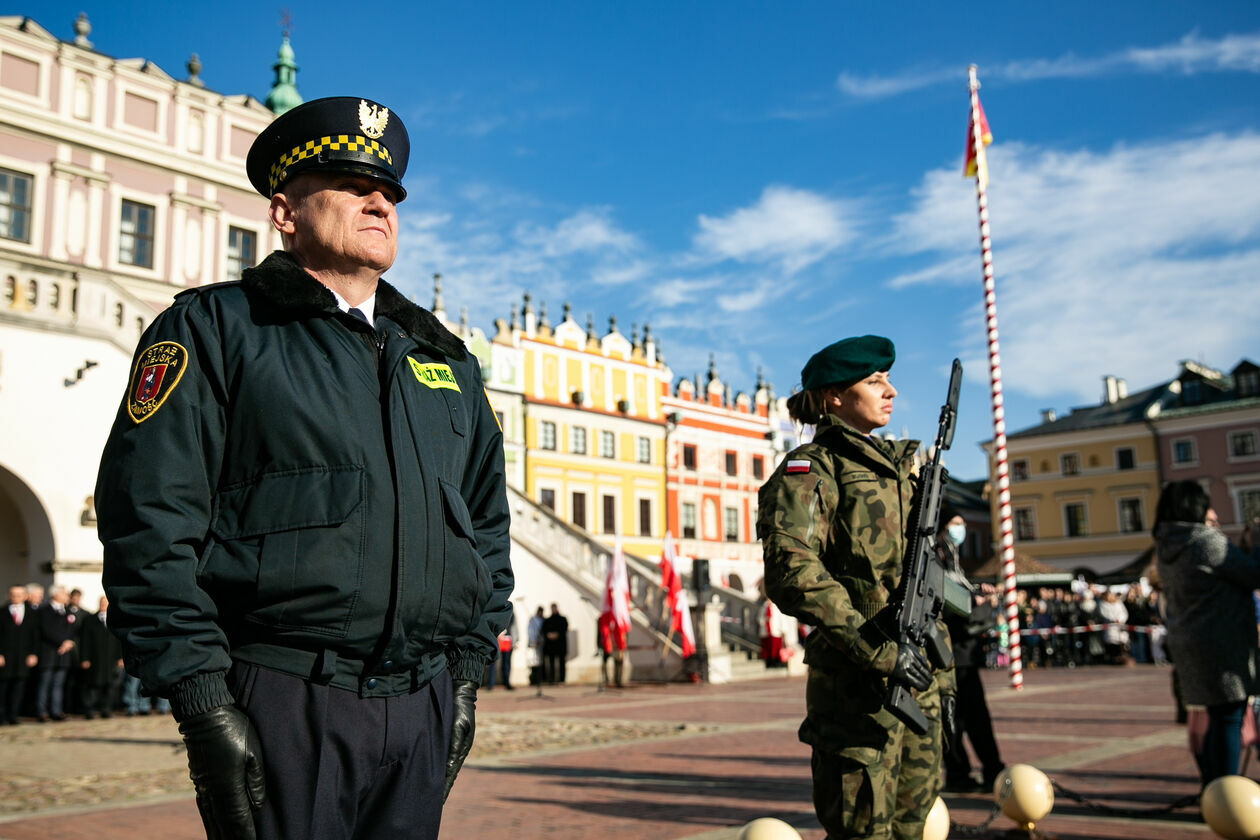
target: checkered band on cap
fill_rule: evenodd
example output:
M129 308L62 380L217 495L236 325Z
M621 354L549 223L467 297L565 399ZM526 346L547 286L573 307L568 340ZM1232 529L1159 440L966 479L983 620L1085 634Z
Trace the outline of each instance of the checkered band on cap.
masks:
M324 154L326 159L357 160L376 165L372 158L383 163L392 175L394 170L392 157L388 149L377 141L358 135L341 134L322 137L297 146L271 165L269 173L270 188L273 193L287 180L290 168L303 161Z

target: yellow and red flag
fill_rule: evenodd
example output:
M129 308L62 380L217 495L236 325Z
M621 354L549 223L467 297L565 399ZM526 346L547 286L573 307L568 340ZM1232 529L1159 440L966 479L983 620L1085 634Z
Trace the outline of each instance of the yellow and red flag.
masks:
M977 95L976 100L976 108L969 117L966 142L964 177L977 177L982 188L987 185L987 164L985 160L984 147L992 143L992 135L982 106ZM981 143L978 156L975 140L975 116L977 112L979 117L979 131Z

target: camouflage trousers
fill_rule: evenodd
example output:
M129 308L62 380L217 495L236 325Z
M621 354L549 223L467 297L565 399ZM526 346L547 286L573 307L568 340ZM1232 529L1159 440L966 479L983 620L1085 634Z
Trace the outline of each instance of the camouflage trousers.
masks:
M815 747L812 756L813 800L818 819L828 833L828 840L855 838L894 838L898 840L921 840L926 818L940 791L942 761L940 721L929 716L929 731L921 737L898 722L889 732L889 739L884 749L872 753L833 752Z

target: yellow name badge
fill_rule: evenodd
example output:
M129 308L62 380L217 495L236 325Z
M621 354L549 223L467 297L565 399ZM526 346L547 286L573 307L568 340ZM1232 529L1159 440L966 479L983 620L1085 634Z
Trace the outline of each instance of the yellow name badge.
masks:
M421 363L408 356L408 361L418 381L430 388L437 389L442 388L449 389L459 392L460 389L451 369L448 365L440 363Z

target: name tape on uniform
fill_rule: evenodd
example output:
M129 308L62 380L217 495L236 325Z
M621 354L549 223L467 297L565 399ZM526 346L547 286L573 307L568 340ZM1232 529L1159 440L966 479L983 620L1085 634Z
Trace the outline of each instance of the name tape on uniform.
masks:
M418 381L430 388L436 389L443 388L460 392L459 386L450 367L442 363L421 363L408 356L408 361Z

